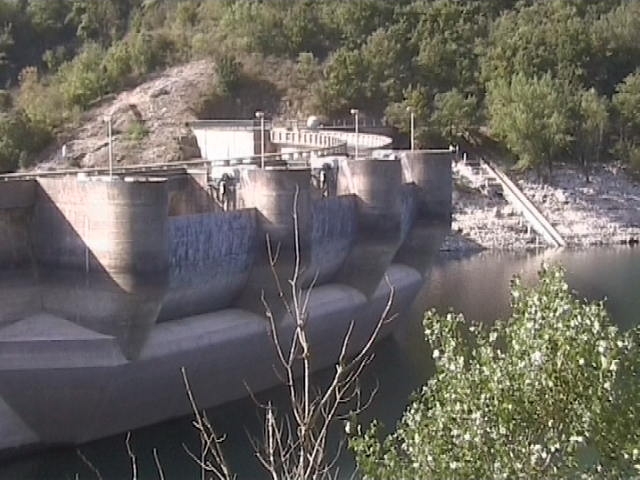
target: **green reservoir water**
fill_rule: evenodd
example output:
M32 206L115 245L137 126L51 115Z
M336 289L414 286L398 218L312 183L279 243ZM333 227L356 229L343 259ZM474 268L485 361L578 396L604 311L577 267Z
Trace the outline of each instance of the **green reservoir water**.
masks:
M542 263L559 263L566 268L569 283L579 296L593 300L606 299L606 306L615 322L625 329L637 325L640 317L640 249L595 249L583 251L546 252L539 254L505 254L485 253L463 258L442 258L433 267L428 281L412 307L410 315L398 323L395 336L380 343L364 380L365 389L379 385L379 390L366 416L377 418L391 427L402 414L410 394L422 384L429 375L431 366L429 352L422 338L420 321L425 310L433 307L445 313L449 308L464 313L468 320L489 322L509 314L508 284L516 273L529 283L534 282ZM0 464L0 480L19 479L29 480L88 479L120 480L131 479L131 463L126 451L124 436L118 436L73 449L48 451ZM198 468L185 451L185 447L196 453L199 447L197 435L187 418L132 432L131 444L137 459L139 480L159 479L153 459L153 449L157 450L167 480L201 480ZM265 478L253 455L246 433L258 435L260 431L258 416L253 399L246 399L210 410L209 415L218 432L227 435L225 443L228 457L239 479ZM278 405L286 404L283 389L274 389L260 395L260 400L269 400ZM340 461L344 479L348 477L354 464L347 454ZM80 459L78 449L99 472L99 476ZM333 439L341 438L337 430Z

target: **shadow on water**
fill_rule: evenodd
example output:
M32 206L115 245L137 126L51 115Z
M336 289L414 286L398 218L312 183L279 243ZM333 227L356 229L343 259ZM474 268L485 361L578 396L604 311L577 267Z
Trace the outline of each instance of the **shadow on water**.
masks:
M452 309L464 313L469 320L487 322L509 315L508 287L513 276L518 273L528 285L534 283L542 263L559 263L566 267L569 284L580 296L596 301L607 297L606 306L614 320L624 329L637 325L640 300L637 291L640 284L640 250L626 249L602 249L598 250L551 252L536 254L504 254L486 253L459 259L441 258L431 269L430 279L412 307L410 315L397 324L394 337L378 344L375 358L364 379L365 390L380 386L373 403L363 419L377 418L391 428L400 417L407 404L409 395L423 384L432 370L429 351L422 338L421 321L425 309L434 308L442 312ZM139 479L157 479L152 450L157 449L167 479L200 479L197 467L184 450L185 446L194 452L199 451L198 437L188 417L132 432L131 444L139 463ZM252 399L244 399L210 410L209 415L218 432L226 435L226 451L231 464L240 479L264 478L246 434L258 435L260 431L259 413ZM63 449L37 454L0 465L0 480L10 479L41 480L74 479L85 480L98 478L78 457L75 449ZM124 435L114 437L82 446L80 450L95 465L104 480L121 480L131 478L130 460L127 455ZM283 407L286 403L286 392L280 387L261 394L258 399ZM339 462L344 473L353 467L353 461L347 453ZM319 381L328 378L329 370L316 375ZM340 437L338 426L333 437L334 446Z

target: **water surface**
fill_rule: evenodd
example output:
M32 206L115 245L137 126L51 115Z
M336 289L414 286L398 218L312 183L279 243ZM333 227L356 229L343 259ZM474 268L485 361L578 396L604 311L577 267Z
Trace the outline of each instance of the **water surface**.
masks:
M489 322L509 314L509 285L514 275L520 275L526 283L534 283L542 263L564 265L570 285L579 296L593 300L606 300L605 304L615 322L623 328L629 328L638 324L640 308L640 249L596 249L581 251L549 251L539 254L506 254L484 253L464 258L441 258L432 268L430 278L412 306L410 315L397 325L396 336L380 343L363 383L369 388L379 384L379 390L365 418L375 417L391 427L400 418L410 394L427 380L432 366L428 349L423 340L420 321L426 309L431 308L444 312L450 309L464 313L468 321ZM29 480L86 479L122 480L131 478L131 462L126 450L124 435L84 445L78 449L98 472L100 477L80 459L76 449L65 449L45 452L0 465L0 480L19 479ZM152 452L156 448L167 479L192 480L201 479L196 463L185 453L185 447L196 453L200 443L188 417L132 432L131 445L137 459L139 480L158 479ZM210 410L209 415L218 432L226 434L226 450L229 461L240 479L265 478L253 454L246 434L259 435L260 424L254 400L245 399ZM272 401L277 405L286 406L286 393L281 389L274 389L261 395L258 399ZM347 454L340 463L346 479L353 464ZM327 371L317 377L329 376Z

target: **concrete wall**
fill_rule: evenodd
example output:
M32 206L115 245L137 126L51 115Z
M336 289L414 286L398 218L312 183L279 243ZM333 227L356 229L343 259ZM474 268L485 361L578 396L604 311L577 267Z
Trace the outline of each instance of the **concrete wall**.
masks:
M4 269L0 270L0 327L15 322L42 311L41 292L37 276L33 270L24 268L26 269Z
M451 220L451 200L452 188L451 165L453 154L447 151L436 152L424 151L404 152L401 158L404 181L411 190L414 207L412 226L408 232L403 227L403 242L394 259L394 263L398 263L410 266L423 273L427 271L444 238L450 230Z
M402 212L402 203L400 193L402 182L402 170L400 165L397 161L381 160L358 160L344 159L340 162L338 178L338 195L356 194L358 201L358 218L360 229L373 229L380 232L389 231L391 235L395 235L394 231L400 224Z
M401 187L399 192L401 205L401 243L406 240L415 224L418 214L418 195L419 193L414 185L405 183Z
M157 325L137 363L118 363L116 356L102 367L74 368L73 363L60 368L24 370L0 366L0 393L22 422L43 442L76 444L191 413L179 369L185 368L194 394L200 405L216 405L246 396L248 386L252 392L258 392L279 382L274 370L275 354L263 317L242 310L230 309ZM326 368L334 362L340 347L351 321L355 320L351 346L355 348L365 342L376 321L381 315L389 298L389 289L383 284L369 300L357 290L343 285L328 285L316 288L311 294L308 333L314 348L313 369ZM405 268L392 268L389 272L390 281L397 289L393 313L403 313L423 281L416 271ZM68 358L87 362L89 352L78 343L69 343ZM284 340L292 336L292 321L286 318L281 320L279 333ZM86 341L101 349L107 339L87 336Z
M235 305L259 314L264 314L265 310L262 300L263 296L275 311L283 307L280 297L276 276L283 280L293 278L296 265L295 245L294 208L297 212L298 220L299 261L305 272L311 256L312 201L309 170L254 169L241 170L237 193L239 206L255 210L258 228L257 232L255 261L248 281ZM298 280L301 286L310 282L312 278L301 276ZM273 266L271 259L277 256L277 260ZM285 289L290 290L286 284Z
M169 222L169 286L159 321L164 321L196 314L204 313L224 308L230 304L247 282L255 256L258 232L255 211L249 209L233 212L172 217Z
M403 219L402 172L400 163L396 161L382 160L362 160L342 159L339 165L337 190L339 195L352 195L356 196L357 214L357 236L350 254L336 278L338 282L353 286L367 295L372 295L390 264L402 241ZM407 216L405 223L410 220Z
M275 245L279 243L288 246L292 245L294 240L294 207L297 212L298 220L298 230L303 242L308 241L310 232L311 220L311 178L309 170L263 170L255 168L242 170L241 174L238 195L240 205L244 208L255 208L259 214L259 224L264 235L263 240L267 234Z
M146 275L156 275L167 271L167 244L168 193L166 181L123 181L81 180L71 177L40 179L34 213L33 234L35 256L39 263L50 268L68 268L79 270L100 271Z
M90 331L113 337L123 355L130 360L135 360L157 320L167 287L165 275L158 275L154 278L115 273L97 272L67 271L51 269L41 269L39 282L42 311L58 316ZM54 329L43 323L44 331L50 331Z
M453 153L445 151L441 152L417 151L413 152L405 152L401 158L403 178L406 183L413 183L418 187L417 196L417 206L420 216L450 222L452 207L452 167Z
M0 269L24 267L31 262L31 242L29 232L33 204L37 185L35 181L18 181L14 182L0 182Z
M32 255L32 243L30 233L31 220L37 185L35 181L28 180L24 181L0 182L0 326L14 322L40 311L42 308L38 283Z
M318 199L313 202L313 219L311 243L311 261L308 269L315 279L315 284L320 285L330 281L342 267L349 255L356 239L357 231L357 213L356 198L351 195L338 197Z
M206 213L219 212L223 210L214 198L205 178L207 174L207 171L196 174L183 174L168 179L169 201L169 216L192 215Z

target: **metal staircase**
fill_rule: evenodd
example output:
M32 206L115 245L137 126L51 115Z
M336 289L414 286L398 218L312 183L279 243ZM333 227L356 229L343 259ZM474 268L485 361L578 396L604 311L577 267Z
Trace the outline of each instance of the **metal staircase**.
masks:
M466 158L463 162L472 175L482 178L484 191L490 195L501 196L513 206L518 211L536 233L542 237L549 246L557 248L566 247L566 242L557 230L546 218L543 214L508 176L501 169L491 162L484 159Z
M552 247L559 248L566 246L566 242L557 230L546 218L542 213L509 177L494 164L482 158L481 163L487 175L495 184L500 186L505 199L511 203L523 216L529 223L534 230Z

